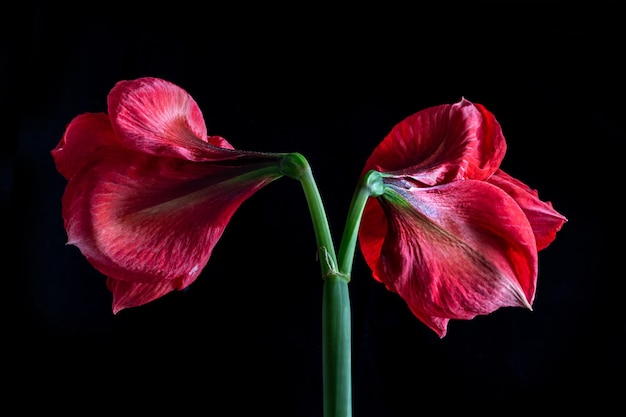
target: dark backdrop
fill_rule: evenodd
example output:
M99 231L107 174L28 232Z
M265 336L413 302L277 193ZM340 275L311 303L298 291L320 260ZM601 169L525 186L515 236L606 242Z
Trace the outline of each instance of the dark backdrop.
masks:
M309 159L326 207L336 241L339 235L360 170L373 148L397 122L423 108L465 99L485 105L500 121L509 147L502 168L534 188L569 220L550 247L541 252L535 310L507 309L470 321L450 323L448 336L441 340L411 314L402 300L374 280L357 252L350 287L353 331L353 405L355 417L424 415L428 410L497 411L574 410L581 406L613 407L624 388L624 272L616 258L623 258L621 187L624 133L624 33L615 10L529 2L502 7L487 3L448 4L436 9L322 9L308 5L235 9L228 13L178 2L130 9L127 3L67 7L24 2L14 15L5 14L0 51L0 98L2 127L2 181L5 215L3 293L2 415L25 415L38 408L68 414L92 414L97 411L221 415L322 416L321 347L321 281L308 209L298 183L286 178L271 184L246 201L234 216L201 276L186 290L114 316L104 280L67 241L59 209L65 181L56 171L50 154L71 118L82 112L106 111L106 95L117 80L148 76L162 77L185 88L199 103L211 134L223 136L239 149L276 152L299 151Z

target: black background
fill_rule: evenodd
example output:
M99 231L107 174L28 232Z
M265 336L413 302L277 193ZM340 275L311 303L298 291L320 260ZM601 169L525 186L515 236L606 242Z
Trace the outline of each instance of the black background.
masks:
M624 389L624 304L622 255L624 103L624 34L617 9L536 2L444 4L436 8L317 8L311 4L278 7L238 5L227 11L181 2L130 8L128 3L104 3L71 7L25 2L13 16L6 12L0 47L0 119L2 123L2 185L5 214L3 292L2 415L24 415L38 409L79 415L102 411L218 415L322 416L321 281L308 209L298 183L285 177L258 192L238 209L201 276L188 289L114 316L104 277L95 271L73 246L67 246L59 205L66 181L56 172L50 153L72 117L83 112L106 111L106 96L117 80L148 76L162 77L188 90L202 109L210 134L223 136L238 149L304 153L313 168L337 245L354 187L366 158L393 126L419 109L465 99L485 105L500 121L509 147L501 168L533 187L569 220L550 247L540 253L538 288L533 311L506 309L470 321L450 323L448 335L442 340L411 315L404 302L371 278L370 272L357 251L350 288L352 307L353 416L423 416L429 409L498 412L613 408Z

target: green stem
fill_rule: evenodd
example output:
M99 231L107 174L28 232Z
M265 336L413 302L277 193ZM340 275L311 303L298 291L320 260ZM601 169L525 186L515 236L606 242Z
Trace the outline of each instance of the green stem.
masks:
M323 408L325 417L351 417L352 413L351 382L351 330L350 303L347 284L350 279L337 270L337 260L327 218L321 197L308 162L300 153L287 154L281 163L281 170L285 175L300 181L308 204L312 220L319 252L321 271L324 281L322 303L322 344Z
M322 309L322 333L323 387L324 417L352 417L351 352L351 313L348 286L348 281L335 275L326 279L323 286Z
M381 196L385 188L382 181L382 175L378 172L373 170L368 172L363 176L358 185L353 196L349 210L339 250L339 270L345 276L350 277L354 260L358 231L362 216L367 200L370 196Z
M327 218L321 197L307 160L300 153L293 153L285 156L281 163L281 170L283 174L300 181L309 207L319 252L321 271L324 280L322 306L322 355L323 377L323 403L324 417L352 417L351 346L351 311L348 287L359 225L365 204L369 195L381 195L383 187L380 174L372 171L367 174L360 183L352 201L342 241L340 255L341 264L339 269Z
M280 167L283 174L299 181L303 189L312 219L315 236L318 247L322 276L324 278L331 275L337 271L337 260L333 242L327 218L322 200L310 167L304 156L299 153L289 153L282 159Z

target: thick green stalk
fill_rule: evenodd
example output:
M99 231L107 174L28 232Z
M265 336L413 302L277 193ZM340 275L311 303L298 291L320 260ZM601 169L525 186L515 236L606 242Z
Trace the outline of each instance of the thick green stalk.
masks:
M352 417L351 349L351 311L347 280L337 274L325 279L323 290L322 313L322 329L323 387L324 417Z
M325 210L308 162L301 154L294 153L286 156L281 163L281 170L285 175L300 181L307 201L313 223L317 244L322 276L324 280L322 306L322 355L323 377L323 405L325 417L352 417L351 350L351 321L348 285L349 277L340 273L337 267L337 260Z
M351 204L341 244L339 269L327 218L321 197L308 162L300 153L287 154L281 163L282 174L300 181L307 201L313 223L317 244L322 276L324 280L322 306L322 354L323 376L323 403L324 417L352 417L351 347L351 308L348 287L360 221L368 197L381 195L384 189L380 173L371 171L364 176L356 190Z
M323 324L327 342L323 344L325 362L324 371L324 417L348 417L352 416L351 387L351 311L348 284L350 279L359 226L366 201L372 195L381 195L383 191L382 177L378 172L370 171L361 180L354 194L349 210L340 247L339 258L339 272L326 279L323 294Z

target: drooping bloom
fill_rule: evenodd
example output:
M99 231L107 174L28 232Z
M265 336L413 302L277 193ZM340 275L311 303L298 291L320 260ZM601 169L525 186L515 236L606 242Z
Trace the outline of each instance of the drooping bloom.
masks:
M203 116L196 102L184 89L164 80L146 77L117 83L108 94L108 113L85 113L74 118L68 125L61 140L51 152L58 170L68 181L62 200L62 214L69 244L77 246L89 262L107 278L106 284L113 295L113 309L114 314L125 308L143 305L176 289L181 291L195 281L207 263L216 244L236 209L255 192L281 176L279 165L282 154L270 154L235 150L223 137L208 135Z
M501 127L492 113L480 104L474 104L464 98L455 104L432 107L415 113L396 125L376 148L366 162L363 173L374 170L383 174L384 192L378 197L368 199L359 230L360 247L374 278L402 297L416 317L443 338L451 319L468 319L491 313L502 307L518 307L531 308L535 295L538 269L538 252L550 245L567 219L555 210L550 202L542 201L535 190L499 169L507 148Z

